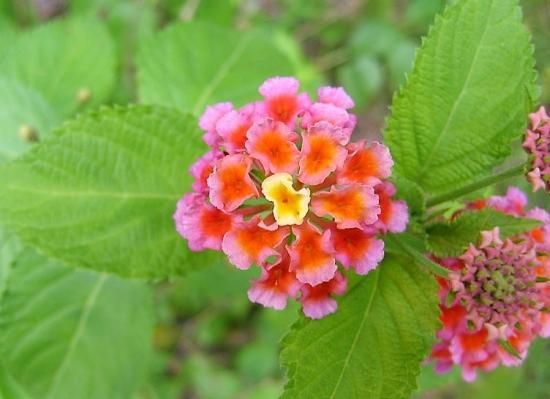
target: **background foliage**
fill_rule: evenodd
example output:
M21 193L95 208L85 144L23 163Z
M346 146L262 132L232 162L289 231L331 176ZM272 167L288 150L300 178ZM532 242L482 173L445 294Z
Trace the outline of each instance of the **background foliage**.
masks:
M22 0L0 0L0 164L23 155L0 171L0 398L72 398L84 390L90 398L277 398L283 393L286 378L279 362L279 344L298 314L294 305L279 313L250 305L244 292L255 271L235 272L213 253L190 257L183 241L173 234L171 215L174 203L189 182L186 170L193 157L203 152L195 119L207 103L230 99L238 104L255 99L257 86L265 77L276 74L296 74L308 91L323 83L343 85L357 101L358 135L379 140L394 92L399 89L385 135L400 166L399 193L409 200L413 214L422 214L427 196L467 182L501 162L525 121L521 120L539 94L545 103L550 102L550 3L546 0L523 0L524 20L533 37L539 77L532 75L529 38L515 1L470 1L434 21L450 0L297 1L289 0ZM380 270L354 281L336 316L314 323L300 319L283 341L282 361L291 378L284 397L408 397L413 389L417 398L542 398L549 390L548 343L537 342L523 368L499 370L473 385L463 384L455 373L440 378L426 366L419 375L420 348L429 349L436 316L434 285L410 259L392 253ZM456 253L481 221L459 220L454 225L434 225L429 232L428 246L434 251ZM431 32L412 72L412 64L420 38ZM126 276L150 278L150 284L104 274L105 270ZM472 109L488 108L493 112L473 120ZM397 384L388 373L375 374L376 370L394 370L399 376ZM455 248L440 243L443 236L454 237ZM426 142L418 153L412 141L417 136ZM452 95L455 106L440 101L444 93ZM536 94L531 84L535 77L543 90ZM510 233L531 225L509 224ZM524 156L518 151L507 162L516 163ZM488 215L483 222L494 226L496 215ZM446 65L433 61L451 53ZM548 206L541 194L531 202ZM500 36L506 36L508 46L498 47ZM154 281L186 271L186 276ZM456 148L439 159L442 148ZM457 36L467 46L455 48ZM482 126L487 135L472 134ZM87 269L66 268L64 262ZM489 156L479 155L490 144ZM468 136L464 144L452 141Z

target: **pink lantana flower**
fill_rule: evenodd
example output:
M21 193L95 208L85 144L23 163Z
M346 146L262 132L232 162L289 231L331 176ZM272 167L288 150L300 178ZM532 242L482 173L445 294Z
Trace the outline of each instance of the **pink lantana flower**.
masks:
M530 124L525 136L523 147L530 156L530 168L527 177L532 186L534 191L541 189L545 190L550 193L550 119L544 107L540 107L538 111L530 115Z
M261 276L251 284L248 296L251 301L275 309L284 309L290 297L299 300L307 317L318 319L336 311L337 303L334 297L345 294L347 282L342 270L351 269L362 276L375 269L384 257L384 244L380 237L383 233L404 231L409 220L405 202L394 199L395 187L388 181L393 163L389 150L382 143L350 142L356 119L348 110L355 105L343 88L323 87L318 90L318 102L312 102L307 94L299 92L299 81L290 77L277 77L266 80L259 89L262 100L237 108L230 103L222 103L208 107L200 119L200 126L210 150L193 164L190 171L194 178L193 193L187 194L179 201L174 217L177 230L187 241L192 250L214 249L223 251L232 265L239 269L260 268Z
M442 328L437 332L438 341L432 349L431 358L439 372L446 372L454 365L460 366L465 381L475 381L478 370L490 371L500 365L517 366L524 360L531 342L537 337L550 337L550 287L547 281L550 276L549 253L548 248L550 241L550 215L542 209L524 210L527 202L525 195L517 188L510 188L505 196L495 196L486 201L475 201L466 208L479 210L488 207L518 217L529 217L541 220L544 225L529 232L510 238L502 239L498 227L490 231L481 232L479 242L470 246L463 255L457 258L435 259L450 270L449 280L440 279L440 302Z

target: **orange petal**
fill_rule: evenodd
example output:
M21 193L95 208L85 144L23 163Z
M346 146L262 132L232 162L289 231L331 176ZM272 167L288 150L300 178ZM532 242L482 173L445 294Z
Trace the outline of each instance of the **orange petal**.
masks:
M258 190L249 175L251 169L252 161L247 156L237 154L225 156L217 163L213 173L209 176L207 180L210 191L210 202L219 209L229 212L234 210L242 204L247 199L258 196Z
M317 185L321 183L338 167L342 165L347 155L346 149L338 144L338 138L340 135L341 129L328 124L317 124L307 133L303 135L303 142L301 152L299 180L306 184Z
M333 278L337 268L333 254L333 249L330 240L330 230L327 230L322 234L315 229L308 221L300 226L293 227L293 232L296 236L296 239L288 249L291 260L291 270L295 270L298 280L304 283L314 286L329 280Z
M375 142L366 147L364 141L360 141L349 145L348 149L350 153L343 166L337 171L338 183L343 184L358 183L374 185L391 175L391 169L393 165L393 161L387 147Z
M276 249L289 234L289 228L282 227L275 230L267 230L258 226L259 220L257 216L248 221L241 223L226 234L224 238L222 247L224 252L228 256L231 263L241 269L247 269L254 264L263 265L271 255L275 257L275 263L279 262L280 256Z
M252 126L247 133L247 137L246 148L250 155L261 163L266 173L276 173L281 172L294 173L298 165L299 152L294 143L297 139L297 135L281 122L267 119Z
M377 221L380 213L380 207L378 203L378 197L370 186L364 185L344 185L346 186L332 187L331 192L319 192L314 195L312 201L312 211L318 216L322 217L326 215L333 217L338 227L343 229L350 228L356 228L363 229Z

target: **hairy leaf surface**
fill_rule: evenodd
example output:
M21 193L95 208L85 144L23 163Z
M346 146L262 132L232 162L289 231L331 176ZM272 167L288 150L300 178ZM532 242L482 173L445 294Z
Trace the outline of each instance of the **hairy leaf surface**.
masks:
M400 93L394 98L391 115L385 135L396 163L396 172L421 186L428 194L440 193L465 185L481 175L487 174L509 154L512 140L519 137L523 132L533 97L535 78L533 52L528 31L522 24L521 11L516 0L486 0L466 1L462 0L447 8L442 17L438 18L417 54L414 69Z
M190 189L189 164L207 148L201 141L195 118L168 109L145 106L131 106L127 108L103 109L73 120L51 134L50 138L34 148L22 157L0 167L0 222L4 222L26 242L46 253L74 265L128 276L151 277L162 277L178 273L211 259L212 254L202 254L191 258L184 241L176 233L172 216L179 198Z
M324 319L314 322L303 317L294 326L283 342L282 362L288 369L289 382L282 397L296 399L306 398L333 399L367 398L372 399L386 398L390 399L409 398L416 385L415 379L420 372L420 364L431 344L438 318L437 287L436 281L416 266L409 258L386 255L386 259L380 266L365 277L358 277L340 302L338 312Z

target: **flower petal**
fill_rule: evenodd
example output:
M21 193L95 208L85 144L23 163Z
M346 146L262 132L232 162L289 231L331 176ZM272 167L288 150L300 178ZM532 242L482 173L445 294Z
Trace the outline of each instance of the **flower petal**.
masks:
M320 103L332 104L340 108L345 109L349 109L353 108L355 104L352 99L345 91L342 87L320 87L317 92Z
M309 129L317 123L320 122L326 122L336 126L341 127L346 135L346 145L351 137L352 132L356 124L356 117L348 112L344 109L330 103L317 102L311 105L303 114L301 122L301 127L305 129Z
M382 179L385 179L390 176L393 163L390 153L387 147L375 142L366 147L365 140L359 142L350 144L348 147L349 155L341 168L337 171L338 183L343 184L348 184L357 183L373 185L380 183Z
M334 294L339 295L343 295L347 288L347 280L338 271L331 280L314 286L305 283L302 287L302 295L301 300L304 314L311 319L320 319L336 311L337 307L337 302L330 296Z
M205 195L194 193L184 195L184 197L178 202L174 218L177 230L181 236L188 240L189 248L194 251L199 251L205 249L209 249L220 250L224 235L241 219L238 215L231 215L223 212L207 203Z
M212 174L208 177L207 182L210 189L210 200L213 205L219 209L229 212L234 210L238 207L246 200L259 195L257 188L249 175L251 169L252 163L251 159L245 155L236 154L226 156L218 161Z
M227 113L216 122L216 130L223 140L224 149L231 154L244 151L245 147L246 137L248 130L252 125L252 121L250 117L247 117L240 112L234 110L227 112Z
M493 196L489 198L488 203L489 206L501 212L507 213L516 216L521 216L524 214L527 203L528 202L527 197L521 190L516 187L509 187L505 196Z
M309 284L315 286L321 283L331 280L336 272L337 268L333 254L334 253L330 239L330 230L327 230L322 234L313 226L308 221L302 225L294 227L292 232L296 235L296 239L288 249L291 260L291 270L296 272L296 276L300 282Z
M193 164L191 166L189 170L191 175L195 178L192 187L194 191L208 193L209 189L207 184L207 180L211 173L213 172L216 162L223 157L223 153L216 149L208 152L201 157Z
M275 77L267 80L260 86L259 92L265 99L265 110L268 116L287 125L292 125L296 116L306 108L309 104L309 99L306 94L298 95L299 83L295 78L289 77Z
M270 119L266 119L253 125L248 131L247 135L246 148L249 154L260 162L266 173L276 173L281 172L294 173L298 165L299 151L294 143L298 136L293 132L284 124Z
M199 127L205 131L203 138L208 145L213 148L217 148L221 142L221 138L218 133L216 129L216 125L217 121L229 111L233 110L233 105L228 102L223 102L207 107L202 115L199 120Z
M335 258L346 268L350 267L354 269L358 275L364 275L377 267L380 262L384 257L384 242L378 239L374 236L359 229L339 229L333 228L331 231L331 237L335 252Z
M293 181L292 176L286 173L277 173L266 178L262 183L262 192L266 199L274 203L273 215L278 225L282 226L289 225L301 225L308 211L308 207L310 200L310 192L308 188L303 188L297 191L293 187Z
M312 200L312 212L321 217L328 215L334 218L338 228L344 229L349 228L358 228L363 229L376 222L380 213L380 208L378 198L371 186L363 185L345 185L341 186L333 186L330 192L319 192L314 194Z
M327 123L318 123L303 135L303 142L301 152L301 156L299 164L300 168L299 179L304 183L312 185L316 185L321 183L338 167L342 165L347 155L346 149L339 145L338 140L341 135L342 129L333 126Z
M254 217L248 221L243 222L233 227L224 237L222 247L224 253L228 256L230 263L241 269L247 269L254 264L260 265L264 265L270 256L275 256L275 263L280 262L280 254L276 249L290 233L289 228L282 227L275 230L267 230L262 228L258 225L260 221L259 217Z
M385 232L399 233L405 231L408 223L408 208L406 202L394 200L392 198L396 191L394 184L387 182L385 182L378 185L374 189L379 198L381 212L376 227Z
M262 268L262 275L260 279L252 282L252 285L248 292L248 296L251 302L258 303L264 306L280 310L284 309L287 304L287 298L296 296L300 287L300 283L296 278L294 273L289 270L289 264L290 260L288 255L285 250L282 256L280 262L273 266L268 268Z

